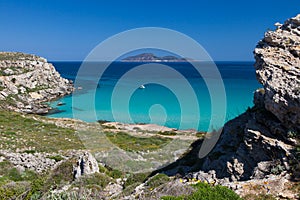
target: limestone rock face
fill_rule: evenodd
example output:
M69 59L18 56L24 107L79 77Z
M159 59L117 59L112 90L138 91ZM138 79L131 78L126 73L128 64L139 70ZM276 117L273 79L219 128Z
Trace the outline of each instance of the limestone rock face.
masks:
M213 150L204 160L202 167L203 171L215 170L217 178L228 178L233 181L240 181L254 179L262 179L268 176L275 175L281 176L292 173L292 179L299 180L300 176L300 167L295 148L299 144L300 122L300 15L286 21L283 25L277 23L277 30L267 32L262 40L258 44L254 52L256 61L255 65L257 78L264 87L257 90L254 95L254 107L248 110L243 114L225 124L222 134Z
M54 99L71 93L73 89L72 83L68 80L61 77L59 73L55 70L54 66L45 59L37 56L20 53L16 53L0 52L0 99L6 102L6 108L20 112L42 114L47 113L50 108L46 105L41 103L53 100Z
M291 152L294 145L293 140L287 137L288 132L278 119L268 111L261 107L255 107L226 124L218 143L215 147L213 151L209 154L205 160L202 168L204 171L215 170L218 178L223 178L227 177L234 181L240 180L259 179L263 178L268 175L275 174L281 174L281 172L290 170L289 164L293 162L297 162Z
M277 24L277 30L266 32L264 38L258 44L254 52L256 61L255 65L258 81L263 84L265 90L264 99L265 108L276 116L287 128L300 130L300 14L286 21L283 25Z
M83 175L87 175L99 172L99 168L97 160L95 159L91 153L87 152L83 152L82 154L78 155L78 159L75 166L73 166L73 173L75 180Z

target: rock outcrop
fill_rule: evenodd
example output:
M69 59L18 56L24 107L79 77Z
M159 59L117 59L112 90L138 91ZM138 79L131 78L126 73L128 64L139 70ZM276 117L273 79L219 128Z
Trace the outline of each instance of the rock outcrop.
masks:
M277 175L277 179L283 182L288 179L299 180L299 161L297 157L299 153L295 152L295 146L299 143L300 117L300 14L294 18L287 20L283 25L277 24L277 30L273 31L268 31L263 39L258 44L254 52L256 61L255 65L257 78L264 88L256 90L254 97L254 107L235 119L227 123L224 127L223 132L217 144L212 152L205 158L202 169L207 172L210 170L216 170L216 176L219 180L228 178L232 181L245 181L253 179L265 179L269 176Z
M84 175L87 175L95 173L99 173L99 168L97 160L95 159L91 153L87 152L82 152L78 157L76 164L73 167L73 174L75 179L76 179Z
M9 109L20 112L42 114L47 113L50 109L48 105L44 103L71 93L73 89L72 83L68 80L61 77L52 64L47 62L47 60L41 57L20 53L16 53L0 52L0 100L4 101L1 105Z
M273 31L268 31L265 36L258 44L254 52L256 61L255 65L258 81L263 84L263 88L256 91L254 97L254 102L255 106L237 118L232 120L225 125L221 136L213 151L206 157L202 168L204 171L215 170L217 178L228 178L232 181L244 181L252 179L261 179L271 175L276 175L284 177L288 174L292 174L291 179L299 180L300 174L299 153L295 148L299 143L300 119L300 14L294 18L287 20L283 25L277 24L277 30Z
M274 31L267 31L263 40L259 42L255 50L255 56L256 62L255 66L257 75L259 82L263 84L265 92L264 99L265 108L273 114L288 128L295 131L300 129L300 53L300 15L297 16L288 20L282 25L278 23L276 24L278 28Z

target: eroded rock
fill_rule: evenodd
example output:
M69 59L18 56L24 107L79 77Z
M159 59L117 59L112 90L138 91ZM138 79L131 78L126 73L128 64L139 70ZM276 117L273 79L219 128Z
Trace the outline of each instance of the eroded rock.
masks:
M87 175L99 172L99 168L97 160L95 159L91 153L87 152L83 152L78 155L77 156L78 159L77 160L76 165L73 166L73 174L75 179L76 179L84 175Z
M255 65L257 77L260 83L262 83L264 87L264 100L265 108L276 116L287 128L292 129L300 130L300 14L295 17L287 20L284 24L280 26L274 31L269 31L265 33L265 37L259 42L254 52L256 61Z
M68 80L61 77L59 73L55 70L54 66L45 59L37 56L19 53L0 52L0 71L3 71L0 75L0 100L6 100L6 108L19 112L30 113L43 114L47 113L50 108L42 102L47 102L71 93L73 89L72 83ZM35 106L35 110L31 108Z

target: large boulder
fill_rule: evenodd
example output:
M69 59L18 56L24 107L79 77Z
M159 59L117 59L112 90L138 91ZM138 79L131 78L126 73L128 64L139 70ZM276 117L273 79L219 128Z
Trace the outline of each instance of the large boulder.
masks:
M99 173L99 168L97 160L95 159L91 153L87 152L83 152L78 155L76 155L77 157L77 161L73 167L73 174L75 179L76 179L84 175L94 174L95 173Z

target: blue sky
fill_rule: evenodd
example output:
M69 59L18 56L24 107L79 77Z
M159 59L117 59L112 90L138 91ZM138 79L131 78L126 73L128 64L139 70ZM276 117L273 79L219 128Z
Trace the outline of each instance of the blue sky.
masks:
M219 0L170 1L156 0L149 1L135 0L120 1L108 0L104 1L52 0L0 0L0 17L1 21L0 38L0 51L18 51L35 54L45 57L49 60L83 60L96 45L110 36L129 29L141 27L161 27L173 29L181 32L191 37L200 43L208 52L214 60L253 60L253 51L257 42L262 38L265 31L269 28L274 28L273 23L282 22L286 19L300 13L300 6L299 1L293 0L282 1L276 0L229 1Z

